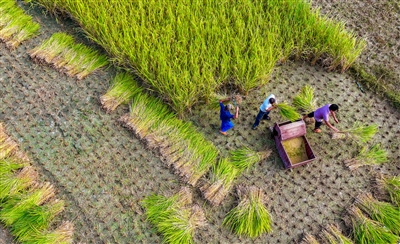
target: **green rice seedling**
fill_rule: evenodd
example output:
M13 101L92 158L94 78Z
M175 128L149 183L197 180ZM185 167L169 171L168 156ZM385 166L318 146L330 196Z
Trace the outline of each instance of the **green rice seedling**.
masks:
M170 197L168 197L157 195L152 195L145 198L142 203L146 210L146 214L147 218L152 224L156 226L158 231L164 236L164 240L168 243L193 243L193 237L195 228L204 225L205 221L204 214L199 206L195 206L194 208L190 208L187 206L191 201L191 194L187 189L183 189L178 193Z
M314 99L314 88L313 88L309 85L305 85L305 86L301 88L300 93L296 95L293 99L293 105L298 109L300 109L306 111L314 111L316 107L316 102Z
M38 46L34 48L28 52L31 57L32 58L39 61L44 61L47 63L52 63L53 59L60 55L60 54L74 44L74 40L73 37L65 33L59 32L53 34L50 38L44 41Z
M255 238L259 236L264 233L268 233L272 231L272 226L271 228L272 221L270 215L265 207L265 197L261 189L254 187L249 187L247 194L240 201L238 205L229 212L226 216L223 221L223 225L227 226L230 230L239 235L247 236L251 238Z
M261 161L267 157L271 154L271 151L257 152L254 151L247 147L243 147L236 150L230 152L230 159L233 165L238 168L241 172L245 170L250 168L253 165Z
M26 40L31 38L37 34L40 27L39 24L33 21L31 16L25 14L23 10L17 5L15 1L9 0L0 0L0 39L5 42L7 47L11 49L15 48L22 42Z
M120 104L127 104L132 98L134 96L139 93L143 92L142 88L139 87L137 83L133 78L128 72L119 72L115 77L112 82L112 86L108 89L107 93L101 96L100 100L102 105L104 109L108 112L114 111Z
M11 227L11 233L20 241L24 242L24 241L28 242L35 236L39 234L40 232L48 229L55 216L59 214L64 208L64 201L55 200L46 204L38 206L36 205L30 208L25 210L21 217L14 222Z
M23 164L11 163L10 171L6 172L5 168L4 159L0 161L0 165L1 169L0 176L0 202L3 202L7 198L12 196L25 190L33 185L37 183L38 176L37 172L30 166L24 166ZM20 167L24 167L17 173L12 171L20 168Z
M400 207L400 176L382 176L381 178L377 179L377 182L381 189L383 189L389 194L390 200L391 202L399 207Z
M353 125L350 129L339 132L341 133L345 133L349 134L349 136L364 143L370 141L377 132L378 130L378 126L377 124L365 125L367 124L362 124L358 121L353 124Z
M301 115L296 111L294 107L291 106L284 102L276 105L278 107L280 114L282 117L287 119L293 122L301 118Z
M301 244L319 244L319 243L313 235L306 233L305 233L303 238L301 242Z
M360 209L354 206L348 209L351 216L351 220L353 231L352 231L355 242L363 244L366 243L391 243L396 244L400 238L394 234L381 223L370 219L364 215Z
M211 204L215 206L219 205L228 193L233 186L234 179L240 174L240 170L233 165L228 158L220 158L217 163L217 164L213 166L211 174L211 183L205 185L201 187L201 192L202 190L204 196Z
M2 208L0 211L0 218L6 226L11 226L19 219L24 215L27 210L40 205L54 196L54 190L53 186L47 183L40 188L36 189L28 194L21 194L23 193L16 194L11 197L5 202L1 204Z
M32 236L31 237L27 242L26 240L27 243L38 244L55 244L53 243L62 244L69 244L73 243L73 236L74 228L72 223L67 221L64 221L59 227L52 231L49 230L45 230L38 233Z
M379 201L373 197L370 193L362 194L356 197L356 202L357 206L371 217L372 219L381 223L388 229L400 237L400 208L391 204L387 202L383 202Z
M339 244L337 243L344 244L353 244L353 241L349 238L342 234L342 233L336 225L329 224L326 228L326 229L322 231L323 238L324 236L330 244Z
M387 156L387 152L383 149L381 148L380 144L377 144L371 147L372 148L363 147L360 152L355 158L348 160L345 161L346 166L350 168L352 170L354 170L364 165L379 165L384 163L388 161Z

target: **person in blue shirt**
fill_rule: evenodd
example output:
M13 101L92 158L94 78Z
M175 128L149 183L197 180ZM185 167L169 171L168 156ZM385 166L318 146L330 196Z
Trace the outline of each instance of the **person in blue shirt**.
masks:
M233 110L233 105L231 104L227 104L226 107L223 103L230 100L230 98L226 98L228 99L221 100L219 101L220 105L220 118L221 122L220 133L224 135L226 135L228 130L229 130L235 126L231 120L231 119L235 119L238 118L239 107L237 106L236 105L235 113L233 116L230 112L230 110Z
M260 110L252 127L253 131L257 129L257 127L262 119L270 120L269 114L271 110L275 109L276 107L277 102L275 96L272 94L270 94L264 101L260 107Z

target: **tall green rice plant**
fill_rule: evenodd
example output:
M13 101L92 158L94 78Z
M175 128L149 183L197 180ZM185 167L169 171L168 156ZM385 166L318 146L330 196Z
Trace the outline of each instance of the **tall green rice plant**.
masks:
M230 230L239 235L247 236L251 238L255 238L259 236L264 233L268 233L272 231L272 227L271 226L272 222L271 217L268 211L265 207L265 197L261 189L254 187L249 187L247 194L243 196L238 205L229 212L224 219L223 225L227 226Z
M399 237L394 234L381 223L377 221L372 220L365 216L359 208L353 206L348 210L351 216L351 220L353 229L353 236L356 242L361 244L374 243L391 243L395 244L399 241Z
M139 93L143 92L142 89L128 72L119 72L114 78L112 82L111 86L106 93L100 99L102 105L106 110L106 111L110 112L114 110L121 104L127 104L132 98L134 96Z
M345 161L346 166L347 166L352 170L356 169L361 166L366 165L379 165L387 162L388 160L387 155L387 151L383 149L382 148L380 144L376 144L370 148L366 147L363 147L360 152L355 158L348 160Z
M301 115L296 111L294 107L291 106L286 103L279 103L281 104L277 104L277 106L279 110L279 112L282 117L287 119L293 122L301 118Z
M32 236L31 237L28 242L32 244L55 244L53 243L62 244L69 244L73 243L73 236L74 228L72 223L67 221L64 221L61 225L54 230L53 231L49 230L45 230L38 233Z
M316 102L314 99L314 88L313 88L309 85L305 85L305 86L301 88L300 93L296 95L293 99L293 104L297 109L301 109L305 111L314 111L316 107Z
M371 194L362 194L356 197L356 202L357 206L371 217L372 219L381 223L388 229L400 237L400 208L391 204L387 202L378 201L377 199L373 198Z
M3 202L5 199L23 191L37 182L38 176L37 172L33 168L29 166L25 166L17 173L12 170L18 169L18 168L23 166L23 164L12 163L6 166L12 167L10 171L6 171L5 168L4 160L0 160L1 169L0 174L0 202Z

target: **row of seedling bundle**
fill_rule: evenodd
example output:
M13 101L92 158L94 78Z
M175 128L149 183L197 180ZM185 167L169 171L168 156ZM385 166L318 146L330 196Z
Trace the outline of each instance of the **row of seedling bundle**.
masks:
M189 0L160 2L156 1L143 2L117 1L112 2L100 1L95 4L89 1L79 0L35 0L51 11L65 11L78 21L90 38L102 46L120 64L136 70L180 116L201 100L209 101L217 88L226 83L233 84L245 93L251 89L266 83L274 67L278 60L286 60L289 56L302 57L309 59L318 60L325 55L329 57L331 70L337 67L344 71L353 63L365 46L365 41L357 40L355 34L346 30L344 24L322 17L317 10L312 10L310 2L300 0L291 1L291 5L279 0L255 3L251 0L228 2L201 1L194 3ZM114 15L108 13L119 13Z
M6 45L9 49L13 49L17 47L22 42L35 36L38 32L40 27L39 24L33 21L31 16L28 15L17 5L15 0L0 0L0 40L6 43Z
M122 117L119 121L126 127L133 131L140 139L144 140L149 148L158 150L161 158L169 167L172 167L177 174L182 177L183 181L191 185L195 186L200 178L206 173L215 162L218 155L218 151L212 143L208 142L204 136L189 122L184 122L178 119L175 114L170 111L170 108L159 99L148 95L144 93L142 88L135 82L129 74L123 72L116 76L110 89L101 99L103 106L107 111L111 111L117 107L121 103L130 103L130 112ZM131 93L126 93L126 91L120 87L131 86Z
M5 133L4 126L0 123L0 221L11 230L11 232L20 243L46 243L50 244L67 243L72 243L73 227L72 223L66 221L53 230L51 228L55 218L64 208L64 202L55 198L55 189L51 184L39 182L38 174L28 162L26 157L21 152L17 150L17 144Z
M32 59L38 62L44 62L53 65L58 70L65 73L70 76L74 76L79 79L83 79L88 75L98 69L108 64L107 57L98 53L97 51L90 48L81 43L75 43L73 37L65 33L60 32L58 33L54 33L50 38L46 40L40 45L29 51L29 53Z

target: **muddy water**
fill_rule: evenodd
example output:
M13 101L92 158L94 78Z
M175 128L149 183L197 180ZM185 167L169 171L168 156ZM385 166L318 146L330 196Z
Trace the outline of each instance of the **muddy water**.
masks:
M370 92L362 93L352 78L345 74L327 73L317 66L312 67L302 62L290 62L276 68L270 83L244 97L234 129L228 132L228 137L218 134L219 122L218 110L202 105L193 110L191 120L206 137L218 146L222 155L228 155L230 151L245 145L257 151L272 149L273 154L237 179L237 184L255 185L263 189L267 196L267 207L273 218L273 232L253 240L235 236L221 225L224 215L238 203L233 191L219 207L211 207L200 195L198 189L193 189L195 201L205 209L209 225L195 233L196 243L293 243L299 241L305 232L317 235L326 224L338 223L347 234L349 230L342 219L346 214L345 210L359 192L373 190L371 181L375 173L400 174L399 112L392 108L389 103ZM100 108L99 98L107 89L110 80L115 74L114 68L100 70L81 81L68 77L45 65L33 63L26 52L57 31L64 31L72 34L82 40L82 33L69 21L56 21L34 9L30 12L41 25L41 34L13 51L6 50L4 43L0 45L0 120L6 123L8 133L14 137L32 160L32 164L39 169L44 180L52 182L59 191L57 196L67 202L66 210L61 217L75 223L75 241L90 243L157 243L163 240L145 220L140 201L143 197L153 193L169 195L176 192L182 184L145 145L117 123L118 118L128 111L128 107L122 107L112 114L107 114ZM329 129L325 125L321 134L312 133L313 124L307 126L307 137L317 159L309 164L289 170L284 169L268 129L273 123L282 121L277 111L270 112L271 121L263 121L255 132L250 129L263 99L271 93L275 94L279 102L290 101L305 83L314 87L318 106L328 103L338 103L340 107L338 115L340 123L334 126L340 129L350 128L354 121L379 124L379 132L371 143L382 143L389 153L389 164L377 167L362 167L353 172L345 167L343 161L355 155L360 146L355 142L347 140L330 140Z

